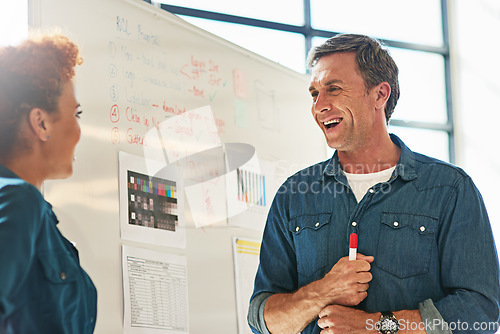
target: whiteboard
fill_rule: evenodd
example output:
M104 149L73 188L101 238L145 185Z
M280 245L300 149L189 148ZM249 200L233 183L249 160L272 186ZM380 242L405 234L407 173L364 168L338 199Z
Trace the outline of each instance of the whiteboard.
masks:
M172 15L142 1L114 0L31 0L29 4L31 25L42 28L59 27L79 44L85 62L77 70L76 86L77 96L84 112L81 119L82 137L76 151L77 158L73 176L67 180L47 182L44 186L45 195L61 222L59 226L65 236L76 243L83 266L92 278L98 290L98 314L96 333L110 334L123 332L123 302L121 260L121 245L150 249L187 257L189 308L189 328L191 333L238 333L232 242L234 236L260 240L262 232L248 227L256 216L243 211L230 218L219 217L216 223L204 226L195 225L191 212L193 205L186 201L185 211L186 227L186 248L150 244L122 239L120 232L118 165L118 152L162 160L169 160L164 148L155 146L155 134L162 123L195 109L210 107L216 129L212 125L195 133L200 139L193 149L203 153L201 159L189 160L202 170L210 156L217 155L217 145L233 145L236 165L243 164L254 155L272 165L274 180L270 187L274 190L289 174L325 158L324 140L311 115L307 76L299 74L195 27ZM223 206L227 202L223 191L209 198L212 204ZM208 199L194 187L193 196L203 200ZM186 128L178 127L177 132L186 134ZM232 219L240 220L236 225L227 224ZM236 169L226 163L226 172ZM268 194L268 202L272 200L273 194Z

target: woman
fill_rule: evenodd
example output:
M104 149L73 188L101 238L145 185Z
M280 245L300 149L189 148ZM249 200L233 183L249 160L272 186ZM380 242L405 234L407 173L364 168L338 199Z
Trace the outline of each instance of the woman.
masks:
M16 47L0 48L0 333L92 333L95 326L97 294L91 279L80 266L77 251L69 241L61 235L56 225L57 221L49 203L44 200L39 190L44 180L70 177L72 173L73 153L80 136L78 120L82 111L75 97L73 82L74 67L82 62L78 54L78 47L65 36L53 35L29 39Z

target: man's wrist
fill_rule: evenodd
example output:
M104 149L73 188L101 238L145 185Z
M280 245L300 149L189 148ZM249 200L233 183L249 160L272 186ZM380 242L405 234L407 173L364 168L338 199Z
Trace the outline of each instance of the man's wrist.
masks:
M380 318L378 324L378 331L382 334L397 334L400 328L399 329L399 324L398 320L395 315L391 312L381 312Z
M378 325L379 319L380 321L381 312L377 312L375 313L368 313L369 316L367 320L366 321L366 328L369 333L374 334L379 334Z
M398 311L393 312L397 319L400 326L398 334L412 333L413 334L426 333L425 326L423 322L422 323L422 318L419 310L404 310Z
M331 298L328 298L328 289L327 285L323 283L324 278L314 281L298 290L303 294L304 298L315 304L310 306L315 308L320 310L329 305L335 304Z

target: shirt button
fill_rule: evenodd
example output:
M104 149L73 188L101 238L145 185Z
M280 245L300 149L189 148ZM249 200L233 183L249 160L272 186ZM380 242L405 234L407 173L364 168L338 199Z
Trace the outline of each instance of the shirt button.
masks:
M65 272L60 272L59 275L62 280L65 280L67 276L66 276Z
M352 222L352 226L355 227L357 226L357 222Z
M399 224L396 220L393 224L395 227L399 226Z
M424 232L426 228L424 227L426 226L421 226L420 229L421 232Z
M300 228L301 227L296 227L296 232L299 232Z
M373 188L370 188L369 191L372 195L375 191Z
M320 224L318 221L315 225L315 227L318 227Z

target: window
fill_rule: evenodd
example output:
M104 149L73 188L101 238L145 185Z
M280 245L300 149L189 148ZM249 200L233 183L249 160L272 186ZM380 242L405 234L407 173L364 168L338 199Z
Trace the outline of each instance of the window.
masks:
M412 150L451 162L455 161L453 118L451 99L449 51L446 0L423 0L411 3L398 0L385 0L383 6L371 0L290 0L283 9L283 2L274 0L260 0L239 3L237 7L227 0L164 0L159 6L202 28L283 65L302 73L306 73L305 62L306 54L311 47L338 33L362 33L381 39L388 47L400 70L401 95L391 120L389 130L401 135Z
M423 0L415 1L385 0L381 2L370 0L351 0L347 1L337 0L311 0L311 23L313 28L332 31L367 34L373 37L403 42L441 46L443 42L442 25L441 4L439 0Z

